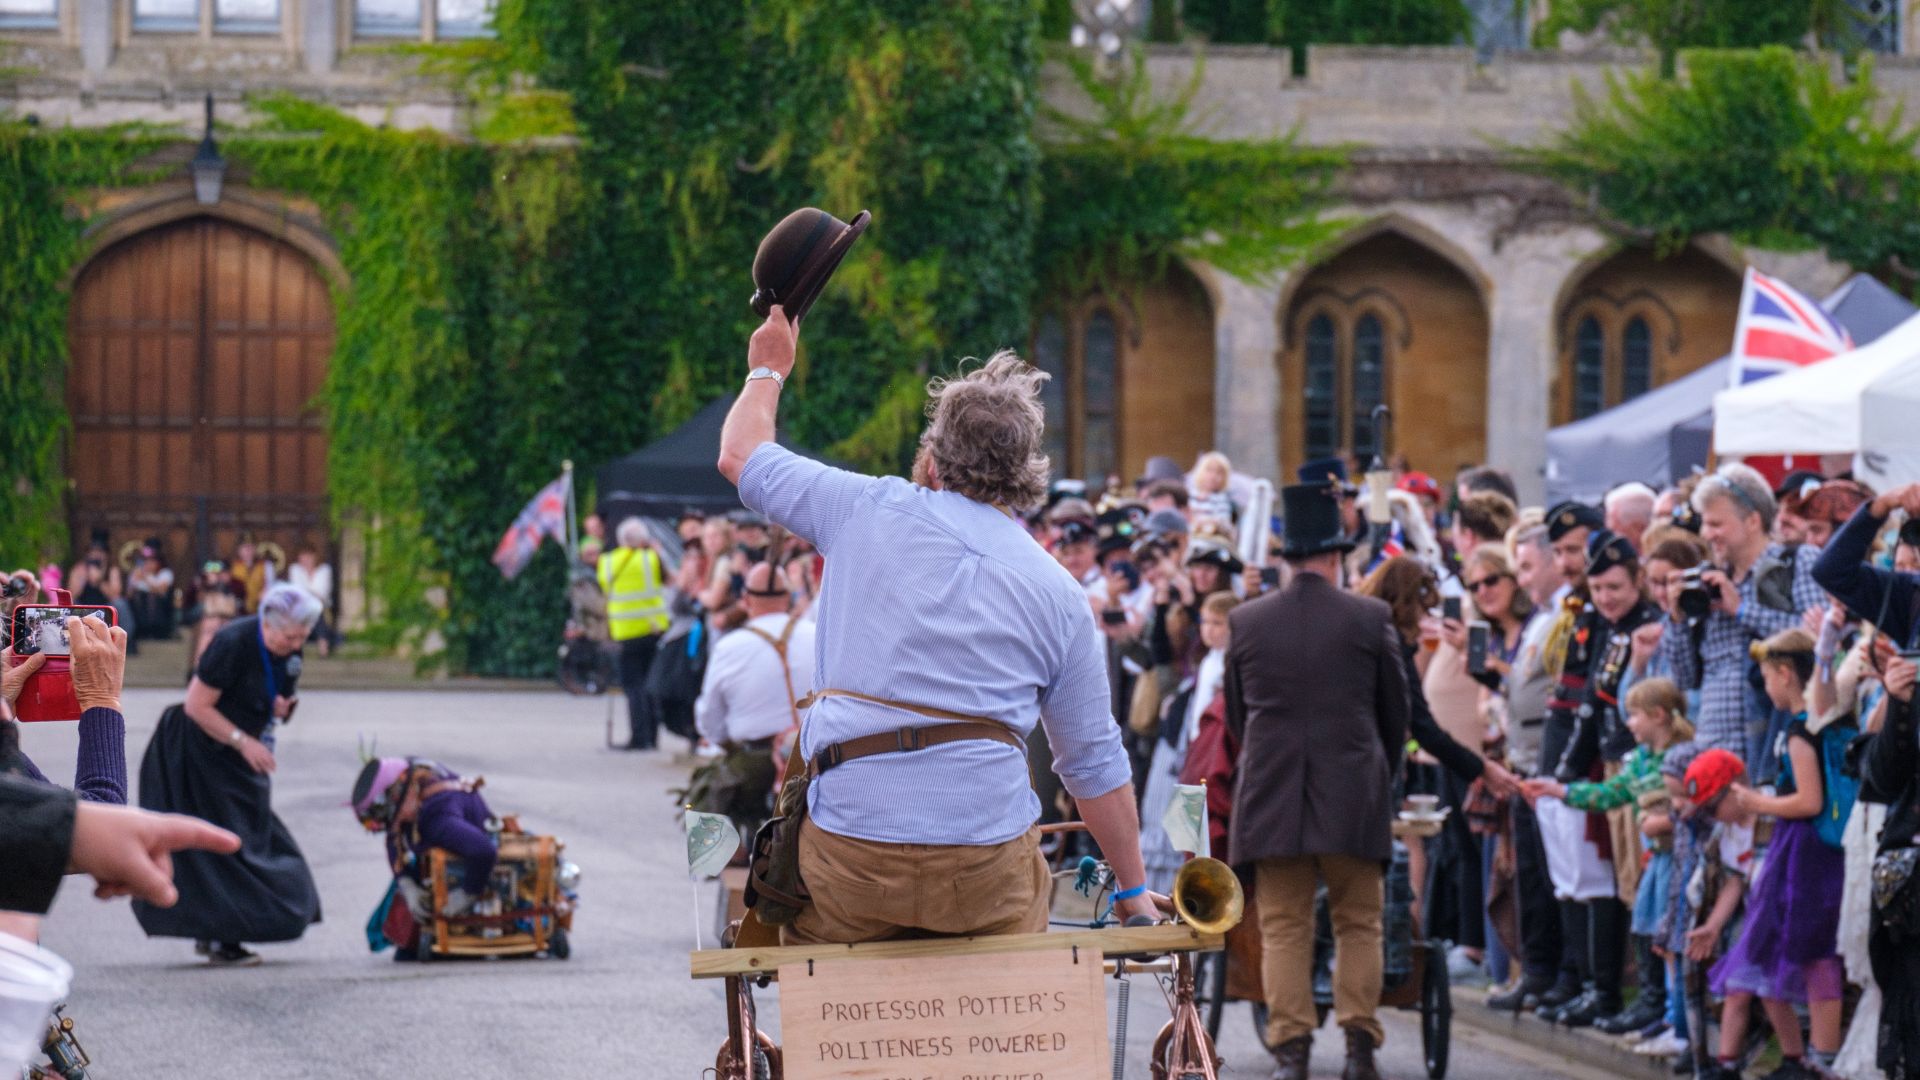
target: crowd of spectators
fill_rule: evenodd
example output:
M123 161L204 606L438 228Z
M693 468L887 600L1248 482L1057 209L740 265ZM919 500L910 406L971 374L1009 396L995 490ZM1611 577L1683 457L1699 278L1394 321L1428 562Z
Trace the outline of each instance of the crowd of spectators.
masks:
M1920 1045L1920 886L1912 883L1920 826L1913 684L1920 613L1920 543L1920 485L1877 495L1850 479L1795 472L1776 485L1737 462L1663 490L1623 483L1596 505L1521 506L1512 480L1494 468L1462 469L1451 488L1403 466L1394 470L1386 521L1368 521L1370 494L1333 460L1302 468L1301 481L1335 480L1356 545L1343 568L1344 587L1388 602L1401 634L1413 704L1402 794L1434 794L1450 812L1437 838L1409 843L1415 904L1428 936L1453 943L1449 967L1458 981L1488 986L1488 1006L1609 1033L1701 1077L1915 1076ZM1283 586L1286 561L1247 538L1280 534L1249 519L1250 486L1219 453L1207 453L1190 470L1155 457L1134 484L1060 482L1028 520L1033 533L1082 584L1108 644L1116 720L1134 757L1149 880L1164 889L1180 859L1156 825L1170 785L1183 775L1233 782L1203 718L1219 715L1227 610ZM1056 788L1042 788L1050 815L1070 813Z

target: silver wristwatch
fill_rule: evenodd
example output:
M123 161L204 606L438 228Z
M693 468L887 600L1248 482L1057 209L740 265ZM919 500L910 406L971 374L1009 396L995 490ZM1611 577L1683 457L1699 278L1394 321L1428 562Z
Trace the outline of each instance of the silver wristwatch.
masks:
M770 379L774 381L778 387L784 389L784 376L769 367L760 366L751 370L745 379L749 383L754 381Z
M235 727L230 735L228 740L231 746L238 748L242 743L246 736L244 730Z

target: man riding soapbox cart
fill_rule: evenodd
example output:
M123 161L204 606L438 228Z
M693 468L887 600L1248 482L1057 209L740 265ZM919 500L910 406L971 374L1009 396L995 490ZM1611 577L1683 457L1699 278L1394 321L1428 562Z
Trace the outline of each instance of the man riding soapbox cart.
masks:
M943 959L1056 950L1102 955L1104 971L1118 982L1118 1004L1111 1030L1113 1077L1125 1076L1130 978L1150 974L1159 981L1171 1013L1153 1043L1150 1066L1153 1080L1219 1080L1221 1061L1196 1002L1195 956L1222 949L1225 933L1241 921L1244 899L1238 879L1222 861L1196 857L1183 865L1172 888L1173 923L1117 925L1111 913L1114 877L1108 864L1088 858L1076 868L1054 872L1053 932L989 937L882 941L852 945L778 946L778 930L758 923L753 910L729 928L724 948L694 951L690 958L693 978L725 978L728 1033L708 1074L718 1080L784 1080L783 1049L757 1024L753 989L769 986L784 965L801 965L810 973L815 960L897 959L926 964L928 983L939 983ZM1078 831L1086 827L1078 822L1040 827L1043 832ZM1072 896L1060 888L1071 882Z
M419 758L386 758L367 761L354 788L353 806L357 818L369 832L384 833L394 881L366 926L369 944L375 952L394 945L396 960L507 956L542 956L565 960L570 954L569 930L578 900L579 867L564 858L565 843L553 836L527 834L513 815L494 817L479 793L483 778L464 779L434 762Z

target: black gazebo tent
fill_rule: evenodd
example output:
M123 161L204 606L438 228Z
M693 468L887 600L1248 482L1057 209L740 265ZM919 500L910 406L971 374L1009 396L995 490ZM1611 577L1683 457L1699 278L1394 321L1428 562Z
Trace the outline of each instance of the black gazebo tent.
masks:
M684 509L698 509L712 516L742 508L735 488L717 469L722 426L735 398L728 396L709 403L678 428L645 447L601 466L597 474L597 510L609 526L632 515L671 523ZM800 449L782 437L779 444L809 457L822 460L819 455Z

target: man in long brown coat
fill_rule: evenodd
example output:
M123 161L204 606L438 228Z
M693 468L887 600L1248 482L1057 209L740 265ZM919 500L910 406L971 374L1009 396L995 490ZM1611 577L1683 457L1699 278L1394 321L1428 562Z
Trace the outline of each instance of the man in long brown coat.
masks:
M1410 708L1398 637L1387 603L1343 592L1336 583L1342 554L1353 546L1340 527L1334 489L1325 483L1285 487L1285 556L1293 572L1287 588L1235 609L1225 675L1228 723L1242 739L1229 839L1232 864L1254 867L1263 950L1263 986L1269 1010L1268 1039L1278 1061L1275 1080L1306 1080L1313 1030L1318 1026L1311 990L1315 884L1325 882L1337 948L1334 978L1336 1019L1347 1035L1346 1080L1378 1080L1373 1055L1384 1034L1374 1014L1382 988L1383 874L1391 855L1392 783L1400 767Z

